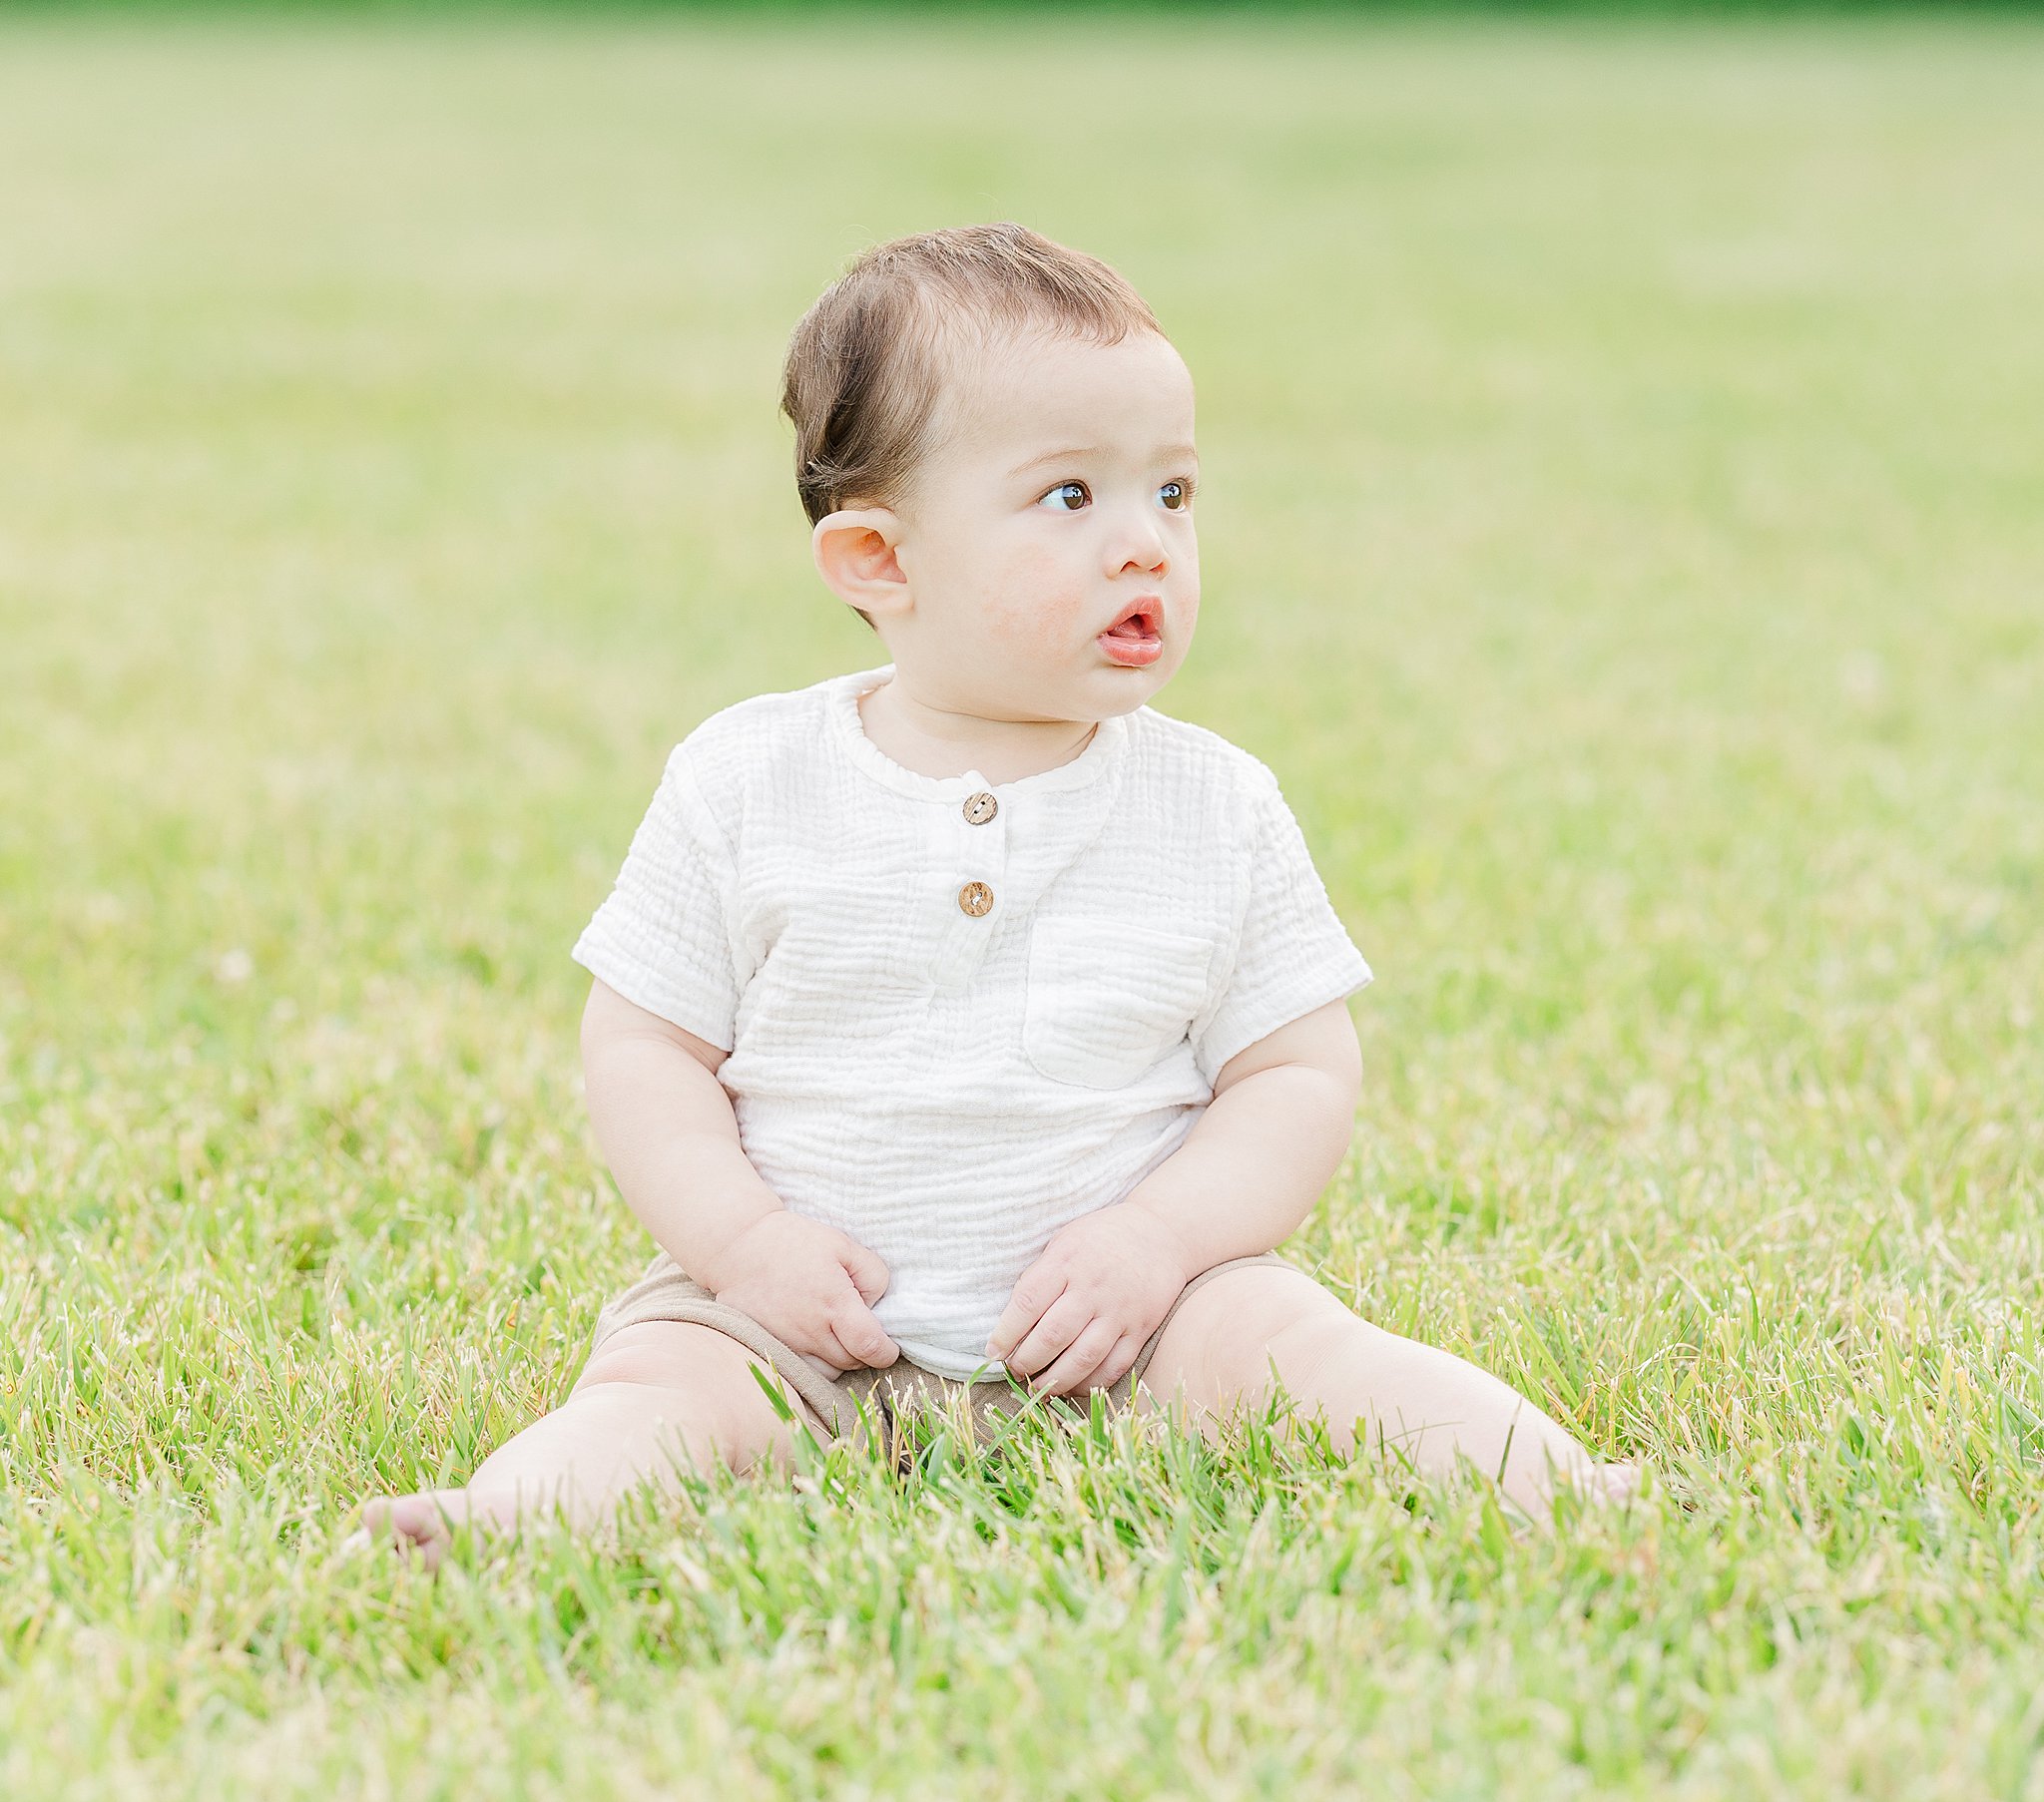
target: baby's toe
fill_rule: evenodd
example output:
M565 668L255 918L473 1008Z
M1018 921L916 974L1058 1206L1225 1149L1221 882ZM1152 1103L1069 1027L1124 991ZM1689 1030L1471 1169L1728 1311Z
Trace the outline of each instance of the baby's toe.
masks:
M463 1491L451 1490L372 1498L361 1505L358 1528L343 1541L342 1550L349 1553L372 1548L387 1548L421 1560L428 1571L437 1569L451 1540L451 1519L460 1519Z
M1597 1501L1620 1505L1629 1504L1639 1491L1643 1474L1642 1467L1636 1463L1610 1462L1599 1466L1588 1488L1588 1494Z

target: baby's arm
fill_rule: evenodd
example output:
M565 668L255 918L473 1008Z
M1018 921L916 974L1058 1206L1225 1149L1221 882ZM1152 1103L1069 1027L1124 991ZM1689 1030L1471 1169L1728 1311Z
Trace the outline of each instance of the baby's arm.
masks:
M715 1074L730 1054L633 1003L599 980L594 982L581 1026L588 1111L597 1139L624 1197L659 1245L696 1281L752 1315L795 1349L840 1369L891 1365L898 1352L869 1309L886 1287L888 1271L877 1255L835 1229L790 1213L746 1157L729 1095Z
M1270 1251L1302 1223L1350 1147L1362 1078L1360 1047L1345 1001L1336 999L1238 1052L1216 1075L1214 1098L1176 1152L1131 1191L1127 1203L1148 1209L1174 1227L1185 1248L1188 1278L1229 1259Z
M1179 1148L1118 1203L1071 1221L1021 1277L989 1343L989 1352L1051 1393L1110 1386L1121 1377L1188 1281L1218 1263L1271 1250L1302 1222L1348 1149L1361 1083L1360 1050L1344 1000L1327 1003L1241 1051L1217 1073L1213 1100Z

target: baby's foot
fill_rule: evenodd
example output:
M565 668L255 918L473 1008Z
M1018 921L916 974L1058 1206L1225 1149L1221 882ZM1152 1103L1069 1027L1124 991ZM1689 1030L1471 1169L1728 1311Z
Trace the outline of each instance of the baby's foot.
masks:
M1631 1462L1608 1462L1595 1465L1579 1482L1576 1488L1586 1504L1625 1506L1631 1502L1639 1490L1643 1472L1640 1464Z
M403 1556L418 1558L429 1572L437 1569L451 1544L454 1528L466 1524L509 1525L515 1516L498 1510L466 1489L421 1491L407 1496L373 1498L361 1505L358 1528L342 1542L342 1551L350 1553L375 1547L387 1547Z

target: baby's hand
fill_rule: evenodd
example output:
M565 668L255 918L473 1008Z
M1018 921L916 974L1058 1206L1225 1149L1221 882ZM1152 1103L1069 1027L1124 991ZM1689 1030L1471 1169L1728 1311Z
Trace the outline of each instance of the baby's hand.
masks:
M869 1308L888 1287L889 1271L878 1255L835 1228L776 1207L721 1251L713 1274L698 1276L719 1300L746 1312L790 1347L840 1372L863 1367L887 1367L897 1360L898 1350Z
M1031 1377L1038 1390L1056 1395L1109 1387L1129 1371L1137 1354L1196 1272L1186 1269L1184 1246L1168 1224L1148 1210L1124 1201L1068 1222L1020 1279L988 1342L987 1355L1001 1359L1013 1373Z

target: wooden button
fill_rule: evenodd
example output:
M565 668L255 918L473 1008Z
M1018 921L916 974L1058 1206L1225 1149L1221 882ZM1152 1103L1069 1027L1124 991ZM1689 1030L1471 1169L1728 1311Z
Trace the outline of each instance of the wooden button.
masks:
M958 900L961 910L969 916L978 917L984 916L993 906L993 892L987 885L977 880L964 885L959 892Z
M970 796L964 804L964 815L968 822L976 825L986 823L994 818L998 810L997 798L989 791L979 791Z

